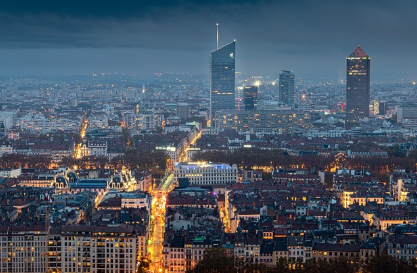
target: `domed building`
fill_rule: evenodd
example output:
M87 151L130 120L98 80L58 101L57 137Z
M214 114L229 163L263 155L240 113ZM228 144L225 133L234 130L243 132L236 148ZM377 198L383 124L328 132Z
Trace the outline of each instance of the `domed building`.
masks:
M119 191L132 190L136 190L137 187L135 179L131 174L131 172L125 170L107 178L79 178L74 170L66 170L65 173L57 174L54 179L54 187L64 193L78 193L87 190L95 192L100 196L104 196L110 189L114 189Z
M57 175L55 178L54 187L58 189L63 189L67 188L68 184L68 182L67 178L63 175Z

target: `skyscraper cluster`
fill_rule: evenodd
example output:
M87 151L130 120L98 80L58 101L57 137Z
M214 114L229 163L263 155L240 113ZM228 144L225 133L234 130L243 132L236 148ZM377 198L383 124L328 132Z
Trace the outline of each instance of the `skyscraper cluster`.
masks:
M217 49L210 54L210 119L214 122L215 112L223 110L233 110L235 106L235 41ZM369 116L370 88L370 57L358 46L347 58L346 115L346 123L354 123ZM294 75L292 71L286 70L282 70L279 76L279 101L287 106L294 107L296 94L295 95ZM256 109L258 97L258 88L255 86L245 86L243 90L244 101L243 99L244 110L252 110Z

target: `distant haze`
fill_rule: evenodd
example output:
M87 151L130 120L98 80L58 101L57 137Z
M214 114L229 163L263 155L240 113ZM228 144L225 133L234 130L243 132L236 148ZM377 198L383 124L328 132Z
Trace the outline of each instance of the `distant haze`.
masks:
M44 1L23 0L19 1L0 1L0 75L63 74L75 74L109 72L133 73L182 72L208 73L209 53L216 48L216 23L220 24L220 46L236 38L236 70L245 74L264 75L268 74L277 75L281 69L293 70L296 76L345 79L345 58L359 44L371 58L371 79L387 79L400 78L417 80L417 15L417 0L392 0L324 0L320 1L304 0L259 1L215 0L192 1L188 0L164 0L140 1L136 0L114 1L105 0L95 1L78 0Z

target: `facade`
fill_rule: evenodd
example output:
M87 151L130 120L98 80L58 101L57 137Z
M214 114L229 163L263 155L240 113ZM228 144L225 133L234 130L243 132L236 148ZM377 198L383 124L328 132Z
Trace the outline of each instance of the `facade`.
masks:
M7 142L2 142L0 145L0 157L1 157L5 154L12 154L13 152L13 147L11 143Z
M185 241L183 237L175 236L172 240L169 245L165 245L163 249L164 262L164 266L167 272L172 272L183 273L193 268L202 260L205 253L206 249L214 247L214 243L212 240L204 238L204 236L196 237L191 240Z
M278 243L274 245L273 252L273 263L276 265L278 265L281 259L282 260L288 260L288 254L289 252L287 248L287 243L285 242L283 243Z
M417 236L413 235L414 236L406 236L401 238L395 239L388 244L388 255L393 256L398 259L412 260L417 258Z
M145 130L153 130L157 127L160 127L162 124L163 119L163 115L159 114L152 110L153 111L142 111L139 115L139 119L140 129Z
M140 125L140 119L139 114L133 113L129 111L130 112L126 112L123 114L124 120L124 121L126 128L130 129L134 128L138 128Z
M284 103L290 106L294 106L295 94L294 79L294 75L292 71L282 70L282 73L280 73L279 78L279 98L280 102Z
M358 46L347 58L347 74L346 109L347 117L346 115L347 122L351 123L358 122L359 120L369 116L370 90L370 57Z
M189 179L190 185L207 185L226 184L230 184L238 182L238 169L236 164L230 166L227 164L223 164L188 162L190 163L179 163L174 166L174 177L177 182L179 178L185 177Z
M267 110L261 110L257 111L253 110L230 110L228 111L224 110L216 113L215 125L217 129L234 129L243 132L249 131L253 134L277 134L290 133L299 128L308 128L310 121L310 116L308 112L300 112L289 110L277 110L273 111Z
M150 210L151 196L145 193L141 193L137 192L131 193L127 192L129 193L123 193L121 199L121 207L124 208L146 208L148 212Z
M210 54L210 119L214 119L216 111L227 109L235 109L235 41L234 41L226 45L217 49Z
M399 210L397 211L390 211L384 212L380 214L373 214L372 219L373 224L379 229L385 231L392 225L397 225L406 224L410 222L410 218L408 212L407 212L403 210Z
M329 261L331 259L336 259L340 257L351 258L351 259L355 258L359 258L360 251L360 244L348 244L344 245L340 244L319 243L314 246L313 249L312 257L315 261L321 259L325 261Z
M94 156L101 157L99 156L106 157L107 155L107 141L104 141L94 140L92 141L88 141L88 143L89 155Z
M0 238L1 242L0 253L1 257L0 272L46 272L45 252L46 248L46 238L45 226L39 225L35 226L0 226Z
M403 124L404 127L413 129L417 128L417 104L406 104L408 105L397 106L395 107L395 111L397 114L397 122Z
M20 167L16 169L11 168L3 169L0 170L0 177L16 178L21 175L22 171L22 168Z
M306 253L307 254L304 248L304 237L302 236L289 236L288 238L287 236L288 243L287 241L288 249L288 261L293 263L299 260L300 260L304 262L311 257L307 257Z
M63 273L68 272L115 273L117 272L130 273L135 272L137 262L140 257L144 257L146 250L146 236L136 230L130 225L108 226L110 227L84 226L65 226L59 231L52 228L49 243L50 247L49 262L51 270L58 270Z
M60 272L64 273L75 272L108 273L131 273L135 272L138 259L146 255L146 237L144 233L130 225L123 225L108 227L86 226L64 226L60 228L51 228L49 235L45 234L45 226L1 226L0 231L0 238L1 242L0 253L2 259L0 265L0 272ZM48 236L48 263L45 261L46 245L45 241Z
M243 90L244 98L244 110L256 110L257 108L258 92L258 88L255 86L245 86Z
M36 187L43 187L41 188L53 187L55 179L55 175L51 174L42 174L38 175L23 175L18 178L19 181L21 186Z
M168 272L185 272L186 268L185 265L192 262L188 261L191 260L191 252L186 252L184 248L184 238L178 237L174 237L170 245L164 246L163 253L164 259L164 266ZM188 269L191 269L191 264L190 264ZM187 262L185 261L185 257L187 257Z

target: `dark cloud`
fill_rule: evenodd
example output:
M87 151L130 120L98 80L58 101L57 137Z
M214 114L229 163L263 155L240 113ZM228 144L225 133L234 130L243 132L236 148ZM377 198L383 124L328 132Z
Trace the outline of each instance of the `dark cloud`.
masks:
M167 71L177 67L179 72L192 71L207 72L208 53L215 47L215 22L220 23L220 42L225 43L237 38L237 70L257 74L275 74L281 69L292 69L302 75L326 75L344 78L344 59L359 43L371 57L373 74L381 77L406 75L410 77L416 76L416 55L414 47L417 41L416 29L417 21L415 14L417 2L412 0L391 1L387 0L372 0L272 1L213 0L193 1L189 0L115 1L103 0L97 1L79 0L43 1L10 1L0 1L0 54L10 68L18 68L23 59L13 57L23 53L27 60L39 61L36 52L42 52L43 58L49 62L51 67L60 67L60 63L68 61L67 70L85 69L109 71L135 70L134 64L127 66L128 54L143 64L136 68L137 72ZM88 65L78 67L73 60L88 61ZM40 64L38 69L46 71ZM113 60L107 64L106 59Z
M165 14L178 7L192 11L196 11L202 8L221 7L233 5L249 4L254 5L261 4L266 1L258 0L166 0L57 0L16 0L12 1L3 1L0 10L7 14L20 15L38 15L53 14L59 16L75 18L103 19L107 19L111 18L116 19L123 20L131 18L145 17Z

